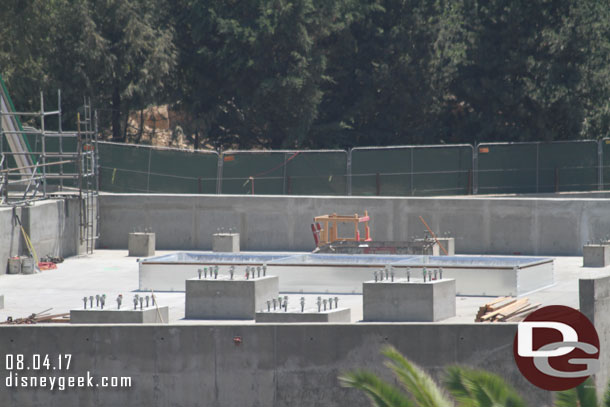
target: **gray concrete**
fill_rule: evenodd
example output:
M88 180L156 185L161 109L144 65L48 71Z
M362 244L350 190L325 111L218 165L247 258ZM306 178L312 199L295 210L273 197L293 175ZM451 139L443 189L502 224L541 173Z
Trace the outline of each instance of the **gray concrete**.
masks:
M4 307L4 295L0 295L0 309L3 309Z
M588 277L579 280L579 294L580 310L594 324L600 339L600 372L594 376L597 387L598 394L601 396L607 387L610 376L610 322L608 318L610 314L610 276L606 275L599 277Z
M131 324L154 323L169 323L169 309L166 305L159 307L150 307L142 310L124 309L119 310L117 309L79 309L70 311L70 322L77 324Z
M18 225L14 222L13 213L15 213L19 216L21 216L21 208L14 208L0 207L0 275L5 274L8 270L8 259L14 256L18 256L22 253L21 248L22 241L21 238L21 231Z
M447 279L424 282L409 282L405 279L400 279L393 282L383 281L378 282L370 281L363 283L363 320L368 321L435 322L456 316L456 283L454 279Z
M155 241L155 233L148 233L135 232L129 233L128 242L128 248L129 256L136 257L150 257L155 255L155 250L156 246Z
M229 252L236 253L240 252L240 237L239 233L217 233L213 235L213 246L212 250L215 252Z
M19 216L25 231L29 237L39 258L49 255L56 257L66 257L81 254L84 250L84 243L80 238L80 204L78 199L51 200L36 202L30 206L15 208L0 207L0 274L5 274L8 266L8 258L21 255L31 255L25 243L21 229L13 214Z
M305 312L301 312L294 310L289 311L291 312L274 311L268 312L265 311L257 312L255 318L257 323L347 323L351 322L351 308L337 308L335 309L317 312L316 309L305 310Z
M455 238L451 237L437 237L436 241L437 240L443 247L447 251L446 255L436 242L433 247L433 255L436 256L444 255L453 256L455 255Z
M583 247L583 267L605 267L610 265L610 244L590 244Z
M365 406L371 404L360 390L341 388L337 376L354 369L366 369L380 374L385 380L394 377L383 364L384 358L379 352L382 346L391 344L440 381L446 366L457 364L485 369L500 375L517 388L530 406L550 407L552 394L541 390L528 383L518 370L514 361L512 346L517 324L283 324L184 326L168 325L112 326L88 325L0 327L0 348L4 354L24 354L28 359L33 354L72 354L72 365L69 371L53 372L53 376L80 376L91 372L97 382L101 376L126 376L132 378L132 389L90 388L73 388L51 393L48 388L16 388L0 392L0 403L3 407L124 406L138 407L161 406L187 407L200 406L232 407L237 406L302 407L317 406L340 407ZM241 344L234 343L236 338L241 338ZM2 384L7 372L3 370Z
M604 238L610 229L610 199L557 197L549 198L507 197L336 197L285 196L105 194L99 197L102 221L100 246L112 249L126 249L127 235L135 227L149 224L157 233L157 248L165 250L211 250L213 238L208 231L231 227L240 231L241 250L294 251L314 250L315 246L309 225L313 216L328 213L361 213L365 208L371 216L370 224L373 241L405 241L414 236L423 236L424 227L417 216L422 216L436 234L450 232L460 254L582 255L584 243Z
M266 301L277 298L279 294L279 278L274 276L246 279L240 276L239 279L231 280L226 277L219 279L192 279L186 280L185 304L185 318L190 319L254 319L256 311L266 306Z

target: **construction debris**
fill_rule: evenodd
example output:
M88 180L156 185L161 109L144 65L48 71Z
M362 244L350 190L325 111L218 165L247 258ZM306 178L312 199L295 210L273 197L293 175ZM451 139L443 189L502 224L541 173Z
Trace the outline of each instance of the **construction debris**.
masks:
M480 307L475 318L475 322L518 322L522 321L532 312L540 307L541 303L531 304L528 298L523 298L519 299L511 297L500 297Z
M50 314L47 312L53 309L51 308L38 313L34 313L27 317L14 319L9 316L5 322L0 323L2 325L32 324L43 323L70 323L70 313Z

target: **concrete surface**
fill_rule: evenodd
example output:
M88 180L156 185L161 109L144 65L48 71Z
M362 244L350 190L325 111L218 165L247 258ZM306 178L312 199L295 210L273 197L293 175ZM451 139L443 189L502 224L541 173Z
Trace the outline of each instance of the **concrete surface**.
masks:
M139 290L138 263L134 257L128 257L128 250L96 250L93 255L83 255L66 259L63 263L57 265L57 269L45 271L32 275L0 275L0 289L5 296L5 309L0 311L0 321L4 321L9 316L16 318L23 317L53 307L52 313L64 313L82 306L82 297L103 293L111 300L122 294L126 298L129 293L151 293ZM610 272L610 268L582 268L582 257L556 257L555 262L555 285L526 295L533 302L539 302L546 305L559 304L579 308L578 279L584 275L605 275ZM169 306L170 318L171 323L190 324L200 324L206 321L184 320L185 304L185 292L160 292L154 291L160 306ZM453 323L472 322L479 307L490 301L490 297L458 296L456 300L456 316L442 322ZM339 295L339 306L352 308L352 322L362 321L362 295L356 294ZM305 297L307 304L314 304L318 296L325 293L320 290L320 294L295 292L281 293L289 296L290 304L298 304L300 297ZM160 255L173 253L169 251L156 251Z
M240 252L240 237L239 233L218 233L213 235L213 245L212 250L215 252L229 252L236 253Z
M127 389L97 388L73 388L51 393L48 389L16 388L0 392L0 405L5 407L122 406L142 407L155 406L191 407L196 406L233 407L237 406L302 407L316 406L341 407L365 406L370 404L361 391L341 387L337 377L350 370L365 369L376 372L388 380L392 377L379 352L382 346L391 344L438 380L442 378L445 366L459 364L486 369L501 375L518 388L530 406L550 407L552 394L536 388L525 380L514 363L512 346L517 324L283 324L233 325L200 326L150 325L105 326L97 325L61 326L0 327L0 347L4 353L23 354L29 359L33 353L54 355L71 354L72 368L52 375L76 376L90 374L98 381L101 376L131 377L132 387ZM4 384L7 372L3 369L0 378Z
M351 323L351 310L348 308L335 308L335 309L317 312L317 309L304 310L306 312L302 312L295 310L291 310L290 312L276 311L266 312L268 311L256 312L256 323Z
M360 392L340 387L336 377L347 370L365 368L381 374L386 379L391 378L378 351L385 344L393 344L410 359L424 368L437 380L441 378L445 366L457 363L489 370L499 374L515 386L532 406L551 407L551 394L531 386L517 370L512 353L512 343L516 330L516 324L472 324L478 307L489 301L490 297L457 297L456 316L439 323L274 324L256 324L252 321L216 321L184 320L184 293L155 293L160 305L169 307L170 325L61 325L0 326L0 347L5 354L72 354L74 366L66 375L80 375L90 371L93 376L130 376L133 382L132 389L72 389L49 396L49 389L16 388L0 393L0 406L128 405L142 407L152 405L194 406L203 404L217 406L345 406L364 405L368 402ZM17 318L52 307L55 314L82 306L83 295L106 293L109 299L121 293L138 292L138 269L136 259L127 256L127 251L98 250L92 255L69 258L56 269L32 275L0 275L0 286L6 297L5 309L0 311L0 321L10 315ZM528 295L531 302L579 307L579 278L608 277L610 269L582 268L582 257L563 257L555 259L556 285ZM603 343L608 343L606 300L594 303L595 322ZM362 295L341 295L339 305L352 308L352 322L362 320ZM289 294L289 304L297 305L302 295L312 305L318 295ZM597 299L605 299L605 295L598 291ZM233 339L238 337L242 340L239 346Z
M589 318L592 323L594 324L600 339L600 372L595 375L596 388L600 397L607 388L610 377L610 322L608 318L610 314L610 275L604 275L600 276L591 274L579 280L579 294L580 311Z
M554 255L569 256L582 255L583 244L605 237L610 229L610 200L605 198L586 198L554 197L550 198L465 196L461 197L337 197L285 196L104 194L99 197L102 218L100 248L123 249L127 248L127 235L133 228L150 226L157 232L157 248L165 250L211 250L213 236L208 232L222 227L239 229L241 250L286 251L310 251L314 249L314 242L309 225L313 216L332 212L361 213L365 208L371 216L370 224L373 241L404 241L414 236L423 236L424 227L419 219L421 215L438 236L448 231L454 239L460 254L493 254Z
M363 321L409 322L436 322L456 316L456 279L447 279L424 282L407 281L406 279L398 279L393 282L383 281L378 282L368 281L363 283Z
M451 237L437 237L436 239L443 247L447 251L447 255L435 241L433 248L433 256L440 256L444 255L453 256L455 255L455 238Z
M5 274L9 257L23 255L30 255L24 240L20 226L15 219L14 214L19 217L25 231L29 237L39 258L49 255L56 257L66 257L81 254L84 250L84 243L80 239L80 205L78 199L37 201L30 206L15 208L0 207L0 274Z
M119 310L117 309L76 309L70 311L70 323L81 324L131 324L154 323L169 323L169 311L167 306L157 307L151 307L142 310L124 309Z
M4 295L0 295L0 309L3 309L4 307Z
M266 306L266 301L277 298L279 294L279 279L275 276L269 276L246 279L240 276L231 281L228 277L216 279L201 279L197 278L186 280L185 305L185 318L190 319L254 319L256 311Z
M591 244L583 246L583 267L605 267L610 265L610 244Z
M155 255L155 250L156 246L155 241L155 233L131 232L133 233L129 233L128 240L128 248L129 256L136 257L150 257Z

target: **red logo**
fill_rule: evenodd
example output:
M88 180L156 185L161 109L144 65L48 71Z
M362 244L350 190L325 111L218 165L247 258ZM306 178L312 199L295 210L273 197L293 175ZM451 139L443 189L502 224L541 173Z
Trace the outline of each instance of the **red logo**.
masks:
M599 340L595 327L585 315L572 308L564 306L548 306L531 313L518 327L518 331L515 337L513 348L515 360L520 371L531 383L540 388L551 391L561 391L576 387L599 370Z

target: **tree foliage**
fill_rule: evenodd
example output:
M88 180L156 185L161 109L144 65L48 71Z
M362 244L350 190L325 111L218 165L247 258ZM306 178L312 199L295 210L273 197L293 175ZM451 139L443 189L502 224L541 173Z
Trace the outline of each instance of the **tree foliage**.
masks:
M24 109L36 108L39 90L48 94L60 87L64 95L64 111L73 112L88 94L103 114L101 125L112 130L114 140L124 139L126 114L132 110L167 103L188 115L187 132L218 147L323 148L394 144L548 140L610 137L610 0L520 0L509 2L498 0L228 0L104 0L7 0L0 15L0 70L17 104Z

